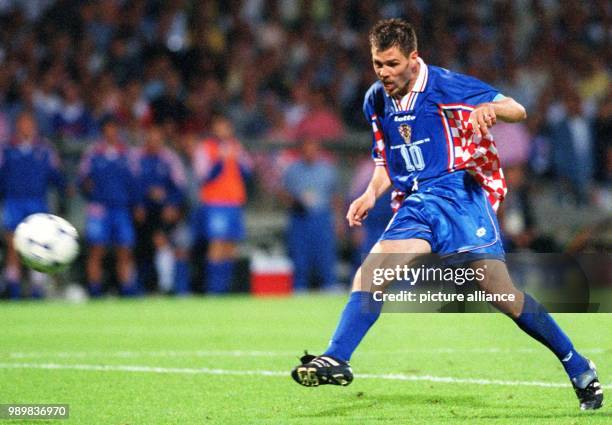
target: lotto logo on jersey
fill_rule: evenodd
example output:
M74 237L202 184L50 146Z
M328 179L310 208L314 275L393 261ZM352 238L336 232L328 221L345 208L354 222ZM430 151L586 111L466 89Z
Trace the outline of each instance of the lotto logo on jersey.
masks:
M398 129L400 135L403 139L406 144L410 144L411 134L411 127L407 124L401 124Z
M411 121L415 119L417 117L413 115L405 115L403 116L395 116L393 121L398 122Z

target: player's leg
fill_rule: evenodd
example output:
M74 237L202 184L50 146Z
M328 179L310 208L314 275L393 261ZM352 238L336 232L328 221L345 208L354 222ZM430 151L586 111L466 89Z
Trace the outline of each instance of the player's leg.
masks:
M88 285L90 296L95 297L102 296L102 285L103 271L102 264L106 251L106 246L99 244L89 245L86 263L86 270Z
M318 276L320 279L320 286L322 290L335 290L339 287L336 278L337 249L336 234L334 226L332 213L318 214L314 222L312 242L313 242L312 260L314 269L318 271Z
M134 296L139 295L140 291L137 280L133 256L133 249L135 242L135 230L131 212L129 208L114 208L109 210L108 214L108 218L110 234L109 238L113 244L116 258L115 267L120 286L119 290L121 296Z
M50 275L33 270L30 270L29 274L31 286L30 295L33 299L43 299L46 295L46 289L51 281ZM29 211L27 212L26 216L37 213L49 213L49 208L45 199L33 199L28 202Z
M295 381L305 386L317 386L323 384L348 385L352 380L352 371L348 363L354 351L368 331L378 318L382 309L382 302L374 300L371 294L374 288L381 289L362 277L362 270L360 266L355 275L351 294L327 349L323 355L315 357L307 354L301 358L302 364L292 370L292 376ZM402 240L382 240L372 247L371 255L365 261L373 267L385 267L385 254L412 254L415 256L407 256L407 262L421 254L431 253L431 245L427 240L413 238Z
M2 222L6 247L6 259L3 276L6 287L7 293L10 299L19 299L21 296L21 264L13 243L14 232L17 226L27 215L24 206L24 202L20 200L5 199L2 211Z
M8 295L10 299L19 299L21 295L21 267L18 255L13 244L13 239L14 233L10 231L5 232L6 256L6 260L4 270L4 281Z
M244 234L243 213L241 207L208 206L207 211L207 233L210 239L209 248L207 254L206 276L207 280L207 292L213 294L220 294L227 293L230 289L231 283L233 276L238 247L237 242L244 238Z
M223 294L229 292L234 270L235 258L237 254L237 243L230 241L217 239L210 242L207 257L207 276L208 284L207 289L210 294Z
M362 267L360 267L355 274L349 300L341 316L339 323L327 349L324 354L343 361L349 361L352 354L369 329L379 317L383 302L373 300L371 293L375 290L380 290L368 279L364 279L362 275ZM427 254L431 252L430 244L426 241L421 239L409 239L407 240L383 240L374 245L370 255L366 260L369 269L385 267L385 254ZM407 261L411 257L407 255Z
M189 293L191 288L191 272L189 264L189 258L190 250L193 244L193 236L189 227L183 218L172 231L170 235L171 243L174 248L175 258L175 280L173 290L176 295L185 295Z
M135 296L140 293L136 280L132 250L131 245L119 245L115 247L116 263L116 271L120 286L120 294L123 296Z
M158 281L158 288L164 293L170 293L173 289L175 277L176 263L175 253L174 249L170 243L166 234L160 230L155 230L152 236L152 240L154 249L154 263Z
M86 265L86 270L88 290L91 297L99 297L103 295L103 269L102 265L104 257L106 254L106 248L111 242L111 232L112 224L110 220L107 208L101 204L97 203L88 203L86 210L85 233L88 246Z
M497 260L482 260L471 264L471 267L485 270L485 279L478 283L485 292L496 294L514 294L514 301L494 303L495 307L510 316L521 329L551 350L560 361L572 383L580 400L582 409L595 409L601 407L603 399L603 393L593 364L576 350L571 341L543 306L528 294L524 293L516 288L513 283L504 262Z
M312 249L309 236L311 236L308 228L309 218L304 214L299 214L292 213L289 219L286 236L287 247L289 256L293 265L293 292L300 293L308 291L309 276L310 252Z

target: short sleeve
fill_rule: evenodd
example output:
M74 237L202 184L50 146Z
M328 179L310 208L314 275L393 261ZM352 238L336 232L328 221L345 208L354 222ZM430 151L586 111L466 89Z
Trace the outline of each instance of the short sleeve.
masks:
M448 71L441 74L438 86L445 92L445 97L449 103L462 103L474 106L479 104L493 101L501 94L498 90L474 77Z
M369 89L364 98L363 109L364 116L368 123L370 123L372 131L372 144L371 155L377 167L378 166L385 166L384 147L384 140L381 126L380 125L380 118L375 106L375 93L374 86Z

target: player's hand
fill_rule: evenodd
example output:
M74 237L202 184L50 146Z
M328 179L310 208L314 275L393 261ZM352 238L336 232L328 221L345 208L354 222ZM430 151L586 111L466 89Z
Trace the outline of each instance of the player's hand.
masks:
M486 137L489 133L488 128L490 128L496 124L496 115L494 107L492 103L484 103L477 106L472 112L469 119L473 126L475 134L479 137Z
M157 186L155 186L150 189L149 194L149 199L150 199L157 202L162 202L166 197L166 192L163 187Z
M363 221L367 216L369 210L373 208L376 201L376 196L371 191L366 191L361 196L351 203L346 216L350 227L361 226Z
M220 152L220 156L224 159L233 159L238 157L239 150L239 146L237 146L237 143L231 140L225 140L221 146Z
M141 224L146 220L146 212L145 208L141 206L138 206L134 208L133 214L135 222Z
M175 223L179 220L180 216L180 209L175 206L168 205L168 206L163 207L161 217L162 215L162 220L166 223L171 224Z

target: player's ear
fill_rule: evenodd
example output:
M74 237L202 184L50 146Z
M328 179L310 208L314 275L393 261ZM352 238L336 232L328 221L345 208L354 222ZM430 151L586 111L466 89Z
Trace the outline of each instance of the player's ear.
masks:
M415 50L410 53L409 58L412 60L417 60L417 59L419 56L418 52L419 51Z

